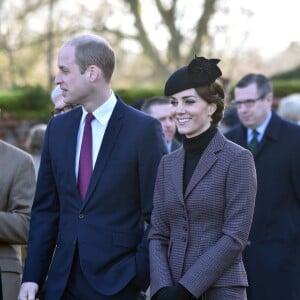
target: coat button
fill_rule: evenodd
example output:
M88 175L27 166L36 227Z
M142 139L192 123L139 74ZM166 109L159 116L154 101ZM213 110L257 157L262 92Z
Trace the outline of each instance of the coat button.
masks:
M248 246L252 245L251 244L251 241L249 239L246 244Z
M84 214L79 214L79 218L81 219L84 218Z

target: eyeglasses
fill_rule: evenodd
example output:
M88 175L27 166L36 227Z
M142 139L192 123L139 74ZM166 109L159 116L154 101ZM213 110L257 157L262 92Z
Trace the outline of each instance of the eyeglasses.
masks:
M241 108L243 104L246 108L250 108L254 106L254 105L257 101L262 100L265 98L261 96L259 98L253 99L248 99L241 101L233 100L232 102L233 106L235 106L237 108Z
M66 105L62 108L57 108L52 111L52 115L54 116L60 114L64 112L66 112L72 109L78 105L72 104L68 104Z

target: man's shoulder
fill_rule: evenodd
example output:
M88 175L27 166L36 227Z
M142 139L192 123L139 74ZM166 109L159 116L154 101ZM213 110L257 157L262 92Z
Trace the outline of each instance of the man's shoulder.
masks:
M125 115L127 119L126 122L131 122L135 123L136 126L139 126L139 124L144 124L155 123L159 122L156 119L149 115L127 104L122 102L120 103L123 103L123 111L124 111L126 115Z
M286 130L288 132L292 132L294 134L300 134L300 126L297 124L293 122L282 119L280 120L282 121L280 121L284 130Z
M14 161L15 159L22 160L31 160L31 155L23 150L17 147L2 140L0 140L0 148L1 158L4 159L8 159L9 157L13 157Z
M268 126L266 130L266 134L269 136L273 137L279 141L286 142L287 139L299 140L300 142L300 126L297 124L281 118L275 113L273 113L272 117Z
M231 139L240 135L242 131L242 129L241 125L238 125L236 126L225 133L224 134L224 135L226 138Z

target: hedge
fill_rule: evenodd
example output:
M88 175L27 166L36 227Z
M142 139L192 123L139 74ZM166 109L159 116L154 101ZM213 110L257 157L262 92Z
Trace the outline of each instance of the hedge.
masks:
M26 86L24 87L17 88L11 91L0 91L0 107L2 111L6 111L8 112L18 119L32 119L45 122L51 117L51 111L53 108L53 104L50 99L50 92L42 87L40 86ZM125 102L131 105L138 101L154 96L163 94L162 87L144 88L146 87L134 87L136 88L120 89L116 89L115 93L121 97ZM274 96L278 98L294 93L300 93L300 80L272 80L274 92Z

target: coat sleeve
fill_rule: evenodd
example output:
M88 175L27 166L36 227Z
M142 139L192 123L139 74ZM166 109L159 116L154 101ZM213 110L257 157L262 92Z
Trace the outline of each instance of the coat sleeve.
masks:
M243 149L236 154L231 161L226 175L226 192L224 196L225 205L224 214L224 218L222 230L222 235L216 243L205 251L179 281L186 288L196 297L201 296L222 274L225 270L233 264L237 256L241 254L246 244L250 230L253 216L257 186L256 177L256 172L253 158L250 152Z
M36 177L33 162L30 156L24 153L23 155L16 153L17 156L14 159L16 167L13 172L9 172L11 176L9 183L8 195L7 199L2 199L7 202L6 210L0 212L0 242L12 244L26 244L27 240L29 225L30 213L34 195L36 183ZM3 176L5 173L5 169L0 171L4 171Z
M168 252L170 237L170 230L168 222L168 217L166 216L168 209L165 204L164 187L165 178L164 177L164 157L159 166L158 171L154 193L154 206L151 219L151 223L152 225L149 236L150 269L151 283L151 295L153 295L161 288L165 286L171 286L173 282L168 264L168 260L167 256Z
M50 154L49 151L49 139L52 121L50 121L47 128L44 141L44 145L39 172L35 197L33 202L27 249L27 254L22 281L25 282L36 282L41 286L46 276L53 253L57 237L59 217L59 206L55 182L54 176L52 171Z
M157 120L153 119L149 126L145 130L143 137L140 142L139 153L139 177L141 198L141 210L145 225L145 230L143 238L137 249L136 256L137 275L135 279L135 284L143 290L146 290L149 285L149 255L148 242L147 240L150 228L150 221L153 204L153 195L156 176L159 163L162 157L166 152L166 148L163 141L161 125Z

